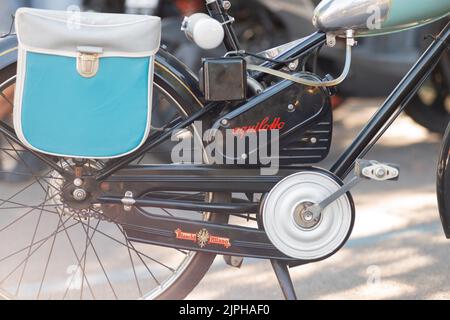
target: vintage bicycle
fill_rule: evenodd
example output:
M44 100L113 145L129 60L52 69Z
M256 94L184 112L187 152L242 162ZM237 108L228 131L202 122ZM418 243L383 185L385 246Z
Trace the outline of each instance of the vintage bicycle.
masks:
M351 68L351 49L360 37L400 31L444 18L450 13L450 0L436 0L431 3L417 0L323 0L316 9L313 22L319 31L303 39L259 54L242 51L233 29L229 1L205 0L209 14L187 18L182 29L200 46L207 48L225 44L227 56L204 59L200 80L160 45L160 20L155 17L20 9L16 15L17 37L11 34L5 37L9 45L0 55L7 63L0 72L0 95L14 110L13 121L7 117L0 122L2 164L0 196L0 285L2 297L8 299L181 299L186 297L206 274L217 255L223 255L231 266L240 266L243 256L270 260L286 298L295 300L296 296L288 269L328 258L344 246L351 234L355 217L355 209L350 191L362 180L385 181L398 179L400 171L397 165L362 159L400 114L437 64L442 53L448 49L450 32L448 23L350 146L330 169L314 166L327 157L331 144L333 121L330 99ZM342 75L336 78L314 74L312 62L322 46L346 45L347 53ZM446 236L450 237L450 220L447 168L450 140L450 132L445 138L438 178L440 211ZM211 153L207 143L228 132L238 141L258 135L257 146L248 145L234 153ZM196 154L191 161L173 162L173 151L181 140L190 146L185 153ZM269 162L280 163L275 173L263 174ZM280 153L261 155L261 149L271 149L277 145ZM19 169L11 170L4 164L8 162L20 163ZM206 140L197 124L211 131ZM267 140L261 144L260 134L267 134ZM230 216L243 222L230 224ZM9 96L15 89L14 102Z

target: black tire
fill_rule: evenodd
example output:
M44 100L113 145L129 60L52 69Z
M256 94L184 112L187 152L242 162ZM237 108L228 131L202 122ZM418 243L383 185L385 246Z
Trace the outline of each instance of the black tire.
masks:
M198 88L193 87L193 79L181 73L172 72L169 66L160 62L156 62L155 71L155 83L166 91L182 108L187 117L203 107L200 100L196 95ZM156 298L160 300L177 300L184 299L198 284L203 278L208 271L215 259L216 255L208 253L196 253L182 273L171 285ZM0 70L0 85L16 75L16 65L15 63ZM213 193L211 197L212 202L228 202L231 198L231 194ZM224 215L210 214L208 221L218 223L228 223L228 216ZM161 53L165 56L160 60L166 61L174 58L166 53Z

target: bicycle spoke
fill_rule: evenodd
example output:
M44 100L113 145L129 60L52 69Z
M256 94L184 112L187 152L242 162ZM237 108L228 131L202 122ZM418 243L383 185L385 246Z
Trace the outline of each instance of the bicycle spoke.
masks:
M3 262L24 251L25 251L31 247L46 241L50 239L53 235L53 232L52 234L43 238L42 238L31 245L20 249L0 259L0 262ZM72 226L67 227L67 231L68 230L75 226L79 224L79 222L77 222L71 225ZM63 231L60 231L57 233L61 232ZM71 218L67 219L70 220L70 219Z
M16 291L15 296L18 296L25 272L28 265L28 259L29 259L32 247L31 246L34 243L37 233L41 220L43 212L43 210L41 210L39 214L38 221L34 230L34 231L30 245L27 255L27 261L24 265ZM48 193L46 194L46 198L47 200Z
M86 246L84 251L78 263L76 270L78 270L81 266L81 265L86 258L88 246ZM65 299L71 286L73 282L74 278L73 277L67 287L62 300L66 300ZM83 226L83 221L82 223L81 218L79 214L77 214L79 220L80 225ZM100 222L99 220L94 230L96 230L97 229ZM90 236L93 237L95 233L96 232L92 232L94 233ZM89 235L88 232L86 236L89 238ZM84 270L83 272L83 276L85 276ZM86 232L84 228L82 229Z
M84 280L86 276L86 271L85 273L86 268L87 254L88 256L89 240L88 242L89 236L89 229L86 233L85 242L85 251L83 265L82 273L83 273L81 288L80 293L80 300L83 300L84 282ZM88 220L88 226L90 226L90 220Z
M31 247L35 246L36 244L40 243L38 247L33 250L30 255L30 258L35 253L50 239L64 230L62 230L57 229L59 230L57 230L47 237L31 245ZM20 262L6 277L1 280L0 279L0 284L3 284L16 270L22 266L29 257ZM3 258L0 262L15 255L19 252L21 252L29 248L25 247L17 252L8 256L8 257ZM79 223L77 223L69 227L65 227L68 229ZM61 227L69 220L72 218L68 218Z
M128 246L127 249L131 264L133 271L134 276L139 293L140 296L143 296L136 271L135 265L133 259L130 248ZM124 234L124 238L128 243L128 240Z
M141 253L135 249L134 245L129 241L123 229L119 226L117 226L119 230L123 235L128 245L127 246L128 250L132 249L136 254L145 267L149 273L150 275L158 285L162 285L160 283L154 274L147 265L142 258Z
M173 272L177 271L176 270L164 264L145 254L141 252L140 253L141 255L146 258ZM97 233L104 236L109 239L125 247L129 247L128 245L113 237L99 230L97 230ZM131 247L130 248L137 253L139 251L137 251ZM80 223L84 224L83 222Z
M43 286L47 272L50 261L52 256L55 243L58 233L55 233L54 237L53 235L53 238L50 250L46 263L44 271L41 282L39 288L37 296L37 300L40 300L40 297ZM62 222L58 221L57 231L59 228L61 223Z
M40 210L40 205L36 206L32 206L34 207L27 206L23 206L23 208L30 208L30 210L25 213L18 218L13 221L6 226L1 229L0 228L0 233L6 230L13 225L23 219L30 214L35 210ZM54 212L52 211L46 210L42 208L42 211L47 213L58 214L55 210ZM3 200L5 201L5 202L16 205L21 205L21 204L10 201ZM57 196L58 195L55 195L47 201L48 201Z
M27 168L27 169L36 181L42 188L45 192L45 187L43 186L39 180L39 178L33 173L32 169L22 157L18 151L15 148L8 137L6 139L8 143L14 151L19 158ZM54 188L56 189L54 190L59 190L58 187L56 187L51 184L47 181L46 182L46 183Z
M95 228L91 238L89 239L89 243L95 256L96 256L98 262L109 285L112 292L116 300L118 300L118 297L113 287L109 277L108 274L107 274L103 264L100 259L98 254L93 244L92 243L92 239L95 233L98 232L98 228L100 224L101 221L99 219L98 222ZM90 226L90 224L88 224L88 228L86 231L85 226L85 225L86 224L82 223L82 226L85 232L88 234Z
M78 264L81 264L81 260L78 255L76 251L75 247L71 238L67 230L65 230L65 233L70 245L72 250L74 254ZM86 283L91 294L94 300L96 300L93 290L90 284L86 275L85 276ZM61 216L59 216L60 221L61 220ZM63 209L64 211L64 206Z
M1 203L0 204L0 210L2 205L3 206L6 202L8 202L17 196L21 193L23 192L35 184L35 182L32 183L24 187L17 192L15 193L6 200L4 200L0 199L0 202L3 202Z

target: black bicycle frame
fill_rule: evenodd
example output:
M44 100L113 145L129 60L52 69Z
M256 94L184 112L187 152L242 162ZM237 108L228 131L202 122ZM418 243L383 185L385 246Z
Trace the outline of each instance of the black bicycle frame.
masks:
M369 152L385 131L400 114L406 106L409 101L417 92L420 87L430 74L439 61L439 58L447 47L450 35L450 27L448 23L438 36L437 36L417 62L394 90L357 137L350 147L341 156L332 167L331 171L341 178L345 178L352 169L356 160L362 157ZM203 116L215 108L223 106L217 103L209 104L202 110L185 120L174 128L152 138L137 152L132 155L114 162L99 172L97 176L97 180L104 180L119 170L123 168L169 138L175 130L188 127ZM284 53L279 57L285 59L308 53L320 46L325 40L325 35L322 33L315 33L294 47L288 53ZM280 64L272 64L272 68L279 68ZM180 170L183 170L181 165Z
M379 109L353 142L331 168L331 172L344 179L352 169L356 160L364 156L376 143L385 131L400 114L407 104L430 74L438 63L441 55L449 47L450 27L449 22L433 41L428 48ZM97 181L103 181L127 166L151 150L169 139L176 130L186 128L213 110L224 106L220 103L209 103L203 109L164 132L153 135L148 140L138 151L126 157L111 162L103 169L96 174ZM286 59L310 53L326 41L326 37L324 33L317 32L308 37L288 51L281 54L277 59ZM13 129L4 123L0 121L0 131L16 143L26 148L16 136ZM31 151L40 159L54 169L63 174L68 175L53 161L52 157ZM146 180L145 176L151 176L153 167L149 166L149 175L145 175L145 170L141 170L141 179ZM276 69L283 65L272 63L265 64ZM181 173L185 170L183 165L177 166ZM199 183L206 183L206 177L204 181L200 179Z
M151 191L194 191L235 193L239 192L251 194L269 192L273 186L286 176L305 169L305 167L297 167L281 168L276 176L261 176L259 167L251 168L247 167L203 165L131 166L132 162L170 138L176 130L188 127L208 113L224 106L220 103L211 103L190 117L177 123L174 127L150 137L143 147L133 154L109 163L94 177L98 182L115 183L136 189L143 193ZM294 265L304 263L284 256L274 248L263 231L255 229L187 220L167 218L153 216L125 215L122 221L131 239L158 245L224 254L247 256L260 258L284 260ZM342 179L348 175L357 159L363 157L373 146L401 113L409 101L427 78L439 61L440 56L449 45L450 31L449 22L379 109L353 142L331 168L330 174ZM257 213L259 208L257 203L247 202L215 203L207 203L199 201L173 201L159 197L149 198L131 199L136 208L165 206L196 211L214 212L220 214L230 214ZM227 248L219 245L211 248L200 248L194 243L188 244L174 237L173 227L181 226L190 232L196 232L202 227L233 240L233 248ZM282 55L277 59L286 59L310 53L325 42L326 35L319 32L312 35ZM72 173L64 171L57 163L54 158L31 150L37 157L69 179L73 178ZM27 149L17 137L12 128L0 121L0 131L10 140ZM101 203L123 205L127 203L120 195L103 195L96 200ZM283 66L279 64L265 64L275 69ZM317 170L310 167L306 170Z
M183 121L176 126L167 131L151 137L138 151L130 156L118 160L110 164L98 173L96 179L99 181L104 180L119 170L125 167L152 149L169 139L175 131L181 129L189 127L196 121L213 110L223 108L223 103L210 103L201 110L187 119ZM307 55L313 51L318 47L324 44L326 40L326 35L323 33L317 32L308 37L303 41L286 52L282 53L277 59L287 59L303 55ZM264 64L274 69L278 69L282 67L282 64L272 63L274 64Z

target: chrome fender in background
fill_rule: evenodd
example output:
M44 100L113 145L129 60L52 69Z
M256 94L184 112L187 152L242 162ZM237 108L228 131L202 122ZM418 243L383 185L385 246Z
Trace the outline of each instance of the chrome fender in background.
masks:
M449 124L445 133L440 156L439 159L437 173L437 194L439 210L441 220L446 237L450 240L450 124Z

